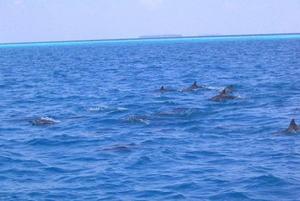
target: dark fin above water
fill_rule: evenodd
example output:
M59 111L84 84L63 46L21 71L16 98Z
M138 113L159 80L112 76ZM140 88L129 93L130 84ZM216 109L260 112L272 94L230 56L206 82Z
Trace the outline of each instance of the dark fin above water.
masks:
M287 130L289 132L296 132L300 131L300 127L296 124L295 119L292 119Z
M162 93L167 92L173 92L177 90L174 89L163 86L162 85L158 91Z
M197 89L201 87L197 84L197 81L194 81L194 82L191 86L192 89Z
M191 86L187 88L182 90L182 92L188 92L196 90L202 87L203 86L198 85L196 80L195 82L194 80L194 82Z
M219 94L211 98L211 100L219 102L232 99L236 99L238 97L231 95L234 89L233 85L228 85L230 86L225 87Z
M292 135L297 133L300 132L300 126L297 125L295 119L292 119L290 122L290 123L287 129L285 129L285 130L274 133L273 135L279 136L280 135Z
M231 94L234 90L234 86L232 85L228 85L230 86L225 87L223 90L225 94Z

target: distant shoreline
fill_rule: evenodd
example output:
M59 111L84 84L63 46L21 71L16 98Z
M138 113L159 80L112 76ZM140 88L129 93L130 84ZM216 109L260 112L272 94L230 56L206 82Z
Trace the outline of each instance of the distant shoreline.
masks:
M213 35L214 34L209 35L205 35L187 36L182 35L172 36L166 36L162 35L145 37L146 36L142 36L134 38L126 38L106 39L99 39L81 40L77 40L57 41L48 41L28 42L24 42L0 43L0 47L3 46L15 45L46 44L50 44L59 43L63 44L68 43L78 43L99 42L113 42L130 41L134 41L155 40L159 40L180 39L202 39L208 38L206 39L217 38L230 38L253 37L260 36L264 37L273 36L285 36L292 35L296 36L299 35L300 37L300 33L275 33L273 34L245 34L239 35L235 34L229 35L217 35L219 34Z

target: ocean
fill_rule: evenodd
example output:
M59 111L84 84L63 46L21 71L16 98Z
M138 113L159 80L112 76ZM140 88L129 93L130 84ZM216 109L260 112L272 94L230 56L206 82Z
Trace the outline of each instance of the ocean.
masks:
M130 40L19 44L0 45L0 200L46 201L67 200L150 200L251 201L293 201L300 200L300 135L275 134L287 128L292 117L300 123L300 35L261 36ZM233 85L235 99L216 102L210 99L228 85ZM196 81L200 88L193 90L185 90ZM162 85L168 90L160 91Z

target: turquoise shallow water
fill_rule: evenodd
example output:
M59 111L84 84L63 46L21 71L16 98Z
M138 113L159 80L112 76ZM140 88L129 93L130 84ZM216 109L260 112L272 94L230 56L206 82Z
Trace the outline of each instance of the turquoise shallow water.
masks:
M0 47L0 200L231 200L300 200L300 135L273 135L287 127L291 118L296 118L300 123L300 36L268 36L202 40L198 39L149 40L47 44L6 45ZM235 94L238 99L221 102L214 102L209 99L215 95L224 87L232 84L235 88ZM42 117L54 118L58 123L47 126L34 126L30 121ZM206 87L189 93L179 91L189 86L195 81ZM158 92L161 84L176 90L166 93Z

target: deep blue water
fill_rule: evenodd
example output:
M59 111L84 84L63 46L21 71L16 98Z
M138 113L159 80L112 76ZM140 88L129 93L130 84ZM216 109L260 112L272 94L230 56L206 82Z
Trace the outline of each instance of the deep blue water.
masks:
M195 39L150 40L132 41L12 45L0 46L0 200L159 200L253 200L260 201L273 200L277 201L300 200L300 135L273 135L287 127L291 118L300 121L300 37L251 37L207 40ZM237 99L220 102L214 102L209 99L227 85L234 85ZM60 121L56 124L45 126L33 126L31 121L43 117L48 117ZM205 86L205 88L190 92L179 92L190 85L195 81ZM157 91L163 85L177 90L172 92L164 93Z

